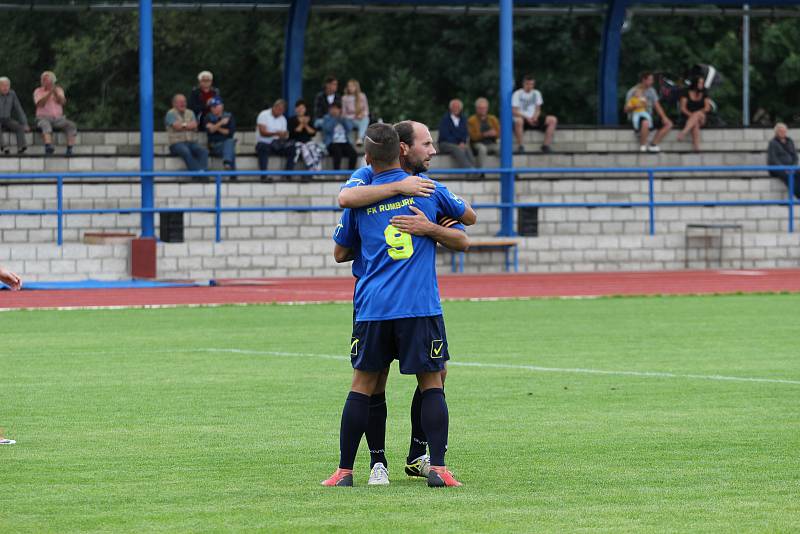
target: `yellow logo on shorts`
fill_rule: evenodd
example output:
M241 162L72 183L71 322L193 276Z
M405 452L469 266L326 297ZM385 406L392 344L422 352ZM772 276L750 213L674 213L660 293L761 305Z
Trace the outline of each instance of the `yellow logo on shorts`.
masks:
M432 342L430 356L432 358L442 358L443 356L442 351L443 353L444 341L440 339L438 340L433 340Z
M359 339L357 338L351 338L351 350L350 355L353 356L357 356L358 354L358 347Z

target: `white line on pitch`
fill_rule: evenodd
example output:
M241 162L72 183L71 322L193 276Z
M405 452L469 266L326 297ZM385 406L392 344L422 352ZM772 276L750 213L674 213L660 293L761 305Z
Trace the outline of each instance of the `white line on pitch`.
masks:
M622 370L618 371L583 368L560 368L525 365L456 361L450 360L446 365L469 367L525 370L537 372L588 374L619 376L629 376L649 378L677 378L722 381L768 383L800 385L800 380L728 376L718 375L682 374L665 372L629 371ZM237 349L206 348L198 350L204 352L242 354L272 356L305 357L345 361L351 360L346 356L315 353L268 351Z

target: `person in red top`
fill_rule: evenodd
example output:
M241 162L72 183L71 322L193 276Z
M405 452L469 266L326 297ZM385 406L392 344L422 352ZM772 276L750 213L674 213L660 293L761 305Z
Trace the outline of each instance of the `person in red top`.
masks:
M200 131L205 131L205 126L204 116L208 113L208 103L212 98L221 97L219 89L213 86L213 74L209 71L203 71L198 74L198 86L193 88L189 98L188 108L193 111L200 127Z

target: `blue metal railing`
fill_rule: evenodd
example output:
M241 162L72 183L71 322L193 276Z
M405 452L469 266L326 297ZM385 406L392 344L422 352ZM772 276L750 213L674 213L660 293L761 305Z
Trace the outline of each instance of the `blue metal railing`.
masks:
M53 215L57 217L57 244L63 245L64 217L68 215L89 214L145 214L162 212L214 213L215 218L215 241L221 242L223 213L246 212L313 212L340 211L339 206L247 206L229 207L223 206L222 184L225 177L300 176L345 176L351 174L351 170L341 171L224 171L186 172L167 171L153 172L113 172L0 174L0 182L26 180L55 180L57 205L55 209L22 209L16 210L0 209L0 215ZM440 176L474 174L499 174L510 173L515 178L522 174L528 175L601 174L646 174L648 187L647 201L615 202L514 202L480 203L473 206L477 209L500 209L507 215L501 219L513 222L513 210L520 208L648 208L649 234L655 235L656 209L660 207L747 206L786 206L788 210L788 232L793 233L795 229L795 207L798 203L793 194L796 174L800 167L782 166L716 166L710 167L590 168L495 168L473 169L445 169L430 171L430 176ZM213 179L215 190L213 207L160 207L73 209L64 209L64 195L65 179L77 180L100 179L135 178L139 180L159 177L181 177ZM786 199L764 200L738 200L656 201L655 182L657 174L672 173L764 172L770 170L787 172L788 176L788 191ZM513 235L513 228L501 228L501 235ZM706 178L731 178L727 176L706 176Z

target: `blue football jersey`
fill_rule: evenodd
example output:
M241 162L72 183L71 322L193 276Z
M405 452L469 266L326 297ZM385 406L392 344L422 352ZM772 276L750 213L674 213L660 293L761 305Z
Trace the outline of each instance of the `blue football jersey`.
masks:
M364 271L357 281L354 302L357 321L373 321L412 317L434 316L442 313L435 268L436 242L425 236L415 236L399 231L389 223L394 215L415 215L408 206L413 206L422 211L430 221L437 221L443 216L459 218L464 214L465 208L463 201L438 182L434 182L436 189L430 197L410 197L398 195L366 207L350 210L349 214L345 213L335 231L334 239L339 245L350 248L360 240L360 256ZM395 169L372 176L372 186L402 180L409 175L401 169Z
M340 189L350 188L365 185L371 185L374 173L370 164L355 171L347 181L342 185ZM346 245L353 250L354 258L352 264L352 273L355 278L359 278L364 274L364 269L360 254L360 240L352 241L352 245ZM349 210L345 209L343 213L342 218L351 216ZM341 219L339 225L343 225ZM338 231L338 225L336 231Z
M371 165L367 165L356 170L344 184L339 188L342 189L356 187L363 185L371 185L374 174Z

